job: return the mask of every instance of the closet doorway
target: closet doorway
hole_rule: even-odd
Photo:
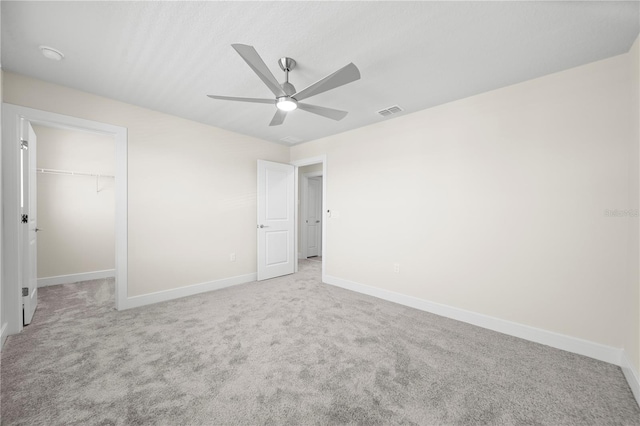
[[[20,218],[23,208],[21,201],[23,185],[31,187],[31,175],[37,183],[38,175],[36,170],[31,171],[31,164],[37,165],[37,159],[29,162],[29,173],[22,173],[24,165],[21,159],[23,155],[22,140],[26,140],[24,126],[30,124],[59,129],[76,130],[82,133],[106,135],[114,140],[115,158],[115,247],[115,294],[113,298],[116,309],[128,309],[127,284],[128,258],[127,236],[128,224],[127,216],[128,186],[128,142],[127,129],[123,127],[11,104],[2,103],[2,201],[3,205],[2,238],[2,260],[1,265],[2,279],[0,283],[1,296],[0,327],[0,347],[8,335],[20,333],[23,329],[23,308],[24,302],[22,284],[24,266],[31,261],[31,256],[25,257],[26,250],[21,250],[25,226]],[[79,215],[75,212],[70,212],[70,220],[78,219]],[[36,234],[48,232],[45,228],[36,224],[43,231]],[[40,281],[43,286],[52,282]],[[23,180],[28,176],[28,182]]]
[[[34,124],[33,128],[37,136],[38,146],[36,166],[38,227],[37,264],[37,288],[115,277],[115,140],[113,136],[65,128]]]

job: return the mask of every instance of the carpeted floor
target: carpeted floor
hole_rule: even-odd
[[[123,312],[113,310],[113,282],[103,280],[42,288],[34,322],[19,335],[9,337],[2,354],[1,393],[2,424],[47,425],[153,425],[356,424],[384,424],[455,425],[459,424],[640,425],[640,411],[619,367],[319,283],[320,262],[302,261],[301,273]]]

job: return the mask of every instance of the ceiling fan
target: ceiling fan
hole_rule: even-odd
[[[282,124],[288,112],[292,111],[298,108],[305,111],[338,121],[344,118],[348,113],[344,111],[299,102],[305,99],[360,79],[360,73],[357,67],[351,63],[322,79],[299,91],[289,82],[289,72],[295,68],[296,63],[293,59],[286,57],[279,59],[278,64],[285,73],[285,82],[280,85],[253,46],[238,44],[232,44],[232,46],[250,67],[275,95],[275,99],[269,99],[234,97],[211,95],[206,96],[215,99],[271,104],[275,105],[277,109],[275,114],[269,125],[274,126]]]

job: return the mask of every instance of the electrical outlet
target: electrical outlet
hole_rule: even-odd
[[[235,262],[236,260],[236,254],[234,253],[230,253],[229,258],[230,262]]]
[[[400,267],[399,263],[394,263],[393,265],[393,269],[395,273],[399,273],[400,271]]]

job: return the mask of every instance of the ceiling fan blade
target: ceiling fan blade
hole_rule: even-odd
[[[312,105],[304,103],[298,103],[298,108],[302,110],[322,116],[331,119],[338,121],[344,118],[349,112],[329,108]]]
[[[344,67],[293,95],[291,96],[299,101],[307,98],[327,91],[349,83],[359,79],[360,77],[360,73],[357,67],[352,62]]]
[[[281,125],[284,121],[285,118],[287,114],[287,112],[279,109],[278,108],[272,120],[269,125],[270,126],[274,126]]]
[[[233,97],[213,95],[206,95],[209,97],[215,99],[226,100],[257,103],[271,104],[275,104],[275,100],[273,99],[246,98],[240,97]]]
[[[232,44],[232,46],[259,77],[277,97],[286,96],[286,95],[281,86],[262,59],[257,52],[254,47],[248,45],[238,44]]]

